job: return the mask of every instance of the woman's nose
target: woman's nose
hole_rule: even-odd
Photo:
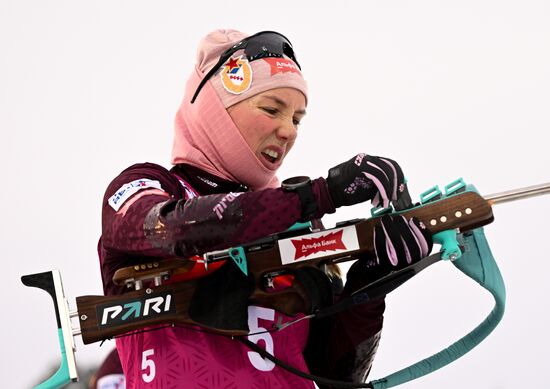
[[[281,139],[283,139],[287,141],[292,141],[296,139],[297,135],[297,130],[296,125],[295,125],[293,120],[292,119],[290,120],[286,120],[280,124],[280,125],[277,130],[277,136]]]

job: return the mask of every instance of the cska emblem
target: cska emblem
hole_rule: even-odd
[[[230,57],[221,70],[220,75],[222,84],[227,91],[234,94],[240,94],[248,90],[251,84],[252,78],[252,71],[249,63],[247,59],[241,56],[237,58]]]

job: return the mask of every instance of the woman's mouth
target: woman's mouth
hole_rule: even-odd
[[[266,159],[268,159],[271,163],[275,163],[278,160],[279,154],[278,152],[271,150],[267,150],[263,152],[262,153]]]
[[[283,153],[282,151],[278,151],[271,148],[269,148],[264,150],[259,154],[261,154],[261,158],[260,159],[265,166],[270,169],[274,169],[278,167],[280,164],[282,160]]]

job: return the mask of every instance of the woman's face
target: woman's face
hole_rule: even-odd
[[[305,114],[306,101],[303,94],[298,90],[291,88],[277,88],[255,95],[226,109],[249,146],[264,166],[271,170],[277,170],[292,147],[297,136],[298,125]]]

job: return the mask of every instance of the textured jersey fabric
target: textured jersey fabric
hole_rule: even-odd
[[[117,347],[127,380],[127,388],[199,388],[203,389],[224,388],[232,389],[251,388],[286,388],[309,389],[314,387],[312,382],[301,378],[286,371],[261,358],[257,353],[252,352],[241,343],[228,337],[202,332],[196,327],[185,328],[177,327],[167,327],[159,330],[137,334],[117,339]],[[306,363],[302,355],[307,338],[308,328],[308,321],[302,321],[282,331],[249,336],[249,339],[261,345],[278,358],[302,370],[307,371]],[[250,306],[249,311],[249,320],[253,332],[259,332],[280,320],[284,323],[290,319],[272,309]]]
[[[246,188],[239,184],[223,180],[188,165],[179,165],[169,171],[158,165],[148,163],[131,166],[114,179],[107,189],[103,203],[102,234],[98,247],[105,295],[122,294],[124,289],[113,284],[112,277],[117,269],[143,262],[178,256],[192,255],[245,243],[288,228],[300,218],[301,210],[298,196],[278,188],[242,193]],[[129,388],[314,388],[313,382],[296,376],[265,360],[239,342],[230,338],[201,331],[198,327],[164,327],[145,332],[136,332],[117,339],[117,348]],[[262,333],[264,328],[270,328],[274,322],[287,322],[292,318],[268,308],[251,306],[248,310],[248,323],[250,331],[249,339],[263,347],[282,360],[304,371],[312,371],[350,378],[348,372],[331,371],[343,361],[353,360],[353,365],[361,365],[356,347],[380,331],[384,306],[382,300],[323,321],[303,321],[276,332]],[[144,225],[148,216],[155,207],[160,207],[159,215],[166,215],[167,235],[170,244],[160,245],[146,236]],[[334,210],[324,179],[313,180],[313,191],[319,206],[317,218]],[[232,200],[223,202],[229,192],[233,194]]]

